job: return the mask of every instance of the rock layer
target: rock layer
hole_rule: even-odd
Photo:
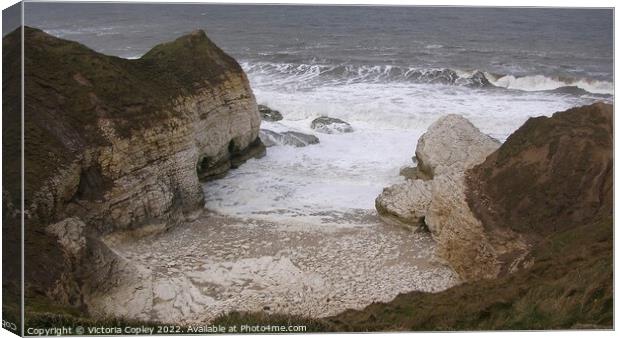
[[[257,105],[246,76],[237,62],[212,43],[203,31],[196,31],[172,42],[158,45],[138,60],[128,60],[99,54],[78,43],[55,38],[39,30],[26,27],[24,31],[25,65],[25,205],[27,213],[26,264],[32,267],[26,271],[27,291],[34,295],[44,293],[68,305],[88,307],[95,296],[114,284],[110,280],[135,279],[140,277],[98,239],[103,235],[118,231],[138,232],[146,225],[153,229],[164,229],[188,218],[193,218],[203,207],[203,195],[198,176],[208,178],[237,166],[250,157],[264,154],[264,147],[258,136],[260,121]],[[4,37],[3,45],[10,48],[16,39]],[[18,154],[9,154],[7,160],[19,162]],[[8,191],[10,195],[19,196],[19,191]]]
[[[452,172],[454,173],[441,175],[432,180],[431,202],[426,213],[426,224],[438,246],[438,255],[444,259],[459,275],[464,280],[475,280],[485,278],[494,278],[500,273],[502,266],[500,255],[511,255],[522,259],[527,251],[527,246],[519,236],[508,231],[491,236],[485,232],[483,225],[470,209],[466,201],[466,187],[463,172]]]

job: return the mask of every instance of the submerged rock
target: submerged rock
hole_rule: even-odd
[[[467,79],[467,81],[466,85],[472,86],[475,87],[487,87],[492,86],[491,82],[488,80],[484,73],[480,71],[476,71],[471,77]]]
[[[258,105],[258,109],[261,116],[262,120],[272,122],[279,121],[283,119],[283,118],[282,114],[278,111],[272,109],[267,106],[263,105]]]
[[[318,144],[320,140],[316,136],[293,131],[288,131],[280,133],[276,132],[266,129],[260,129],[259,135],[262,141],[265,145],[267,147],[278,145],[285,145],[298,147],[302,147],[313,144]]]
[[[317,130],[315,131],[328,134],[339,133],[346,133],[353,132],[353,129],[350,124],[340,119],[323,116],[314,119],[311,123],[311,128]]]

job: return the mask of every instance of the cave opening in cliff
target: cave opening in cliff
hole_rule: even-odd
[[[231,156],[234,155],[239,152],[239,150],[234,140],[231,140],[228,145],[228,151]]]
[[[208,169],[210,168],[211,164],[212,161],[210,157],[206,156],[203,156],[198,162],[196,170],[197,170],[197,175],[200,180],[204,180],[207,175],[208,177]]]
[[[220,158],[209,156],[202,156],[199,160],[196,166],[196,170],[199,181],[208,181],[219,178],[224,177],[226,173],[231,167],[230,161],[228,157]]]
[[[90,166],[90,167],[82,169],[77,189],[72,199],[83,200],[99,200],[103,199],[103,193],[111,184],[110,180],[104,177],[99,166]]]

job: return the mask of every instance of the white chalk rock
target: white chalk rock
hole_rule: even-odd
[[[498,141],[483,133],[464,117],[459,115],[451,114],[440,118],[429,127],[428,131],[421,136],[416,147],[415,155],[418,161],[418,170],[426,174],[431,178],[451,170],[463,171],[485,160],[487,156],[497,149],[501,145]]]
[[[400,225],[417,230],[424,225],[424,218],[428,207],[431,201],[431,186],[430,182],[419,180],[408,180],[404,183],[396,184],[384,189],[382,193],[375,199],[375,206],[380,217],[388,224]]]

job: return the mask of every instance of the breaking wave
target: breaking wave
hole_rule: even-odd
[[[613,83],[605,81],[586,79],[578,79],[537,75],[517,77],[513,75],[495,74],[478,70],[465,71],[446,68],[430,68],[404,67],[385,65],[347,65],[306,64],[260,62],[256,63],[244,62],[242,66],[246,72],[259,80],[263,77],[267,81],[277,81],[277,85],[294,85],[302,88],[306,85],[309,89],[320,84],[329,85],[364,83],[384,83],[388,82],[421,83],[464,86],[478,88],[488,88],[497,87],[511,90],[530,91],[550,91],[568,87],[575,87],[588,93],[593,94],[613,95]]]
[[[614,91],[613,83],[605,81],[586,79],[576,79],[557,77],[550,77],[539,75],[516,77],[512,75],[507,75],[496,78],[489,77],[490,82],[495,86],[509,89],[513,89],[527,91],[541,91],[556,90],[565,87],[575,87],[593,94],[607,94],[612,95]]]

